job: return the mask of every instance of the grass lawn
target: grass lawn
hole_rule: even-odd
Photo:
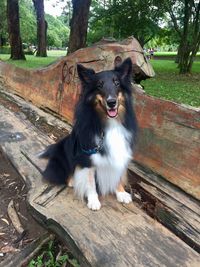
[[[176,56],[177,54],[178,53],[173,51],[165,52],[162,51],[162,52],[157,51],[159,52],[155,52],[154,55],[157,56],[164,56],[162,57],[167,56],[165,57],[172,56]],[[198,52],[197,55],[198,58],[200,56],[200,52]]]
[[[150,61],[156,73],[156,77],[142,82],[142,84],[147,94],[157,97],[177,102],[186,104],[197,107],[200,107],[200,61],[194,62],[193,66],[192,75],[179,75],[176,65],[173,60],[157,60],[155,59]]]
[[[49,57],[40,58],[30,55],[26,55],[26,60],[14,60],[14,61],[9,59],[11,55],[7,54],[0,54],[0,59],[7,62],[15,65],[16,66],[23,68],[30,68],[28,69],[34,68],[38,68],[46,66],[50,64],[60,57],[66,55],[66,51],[62,50],[51,50],[47,52],[48,56]]]

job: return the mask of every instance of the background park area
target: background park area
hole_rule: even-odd
[[[0,0],[0,66],[7,64],[12,64],[19,68],[32,69],[43,68],[79,49],[91,46],[103,39],[119,42],[131,36],[135,37],[142,47],[146,58],[153,66],[156,76],[141,82],[146,93],[155,97],[194,107],[193,111],[199,110],[200,104],[200,0]],[[14,232],[6,216],[9,196],[20,203],[24,202],[25,196],[24,187],[19,182],[18,173],[12,173],[12,168],[0,152],[0,182],[4,181],[1,191],[0,219],[4,224],[1,228],[0,237],[3,236],[0,246],[0,265],[6,253],[12,252],[13,247],[8,247],[7,243],[15,239],[9,234]],[[63,266],[76,267],[80,266],[78,262],[65,246],[54,237],[49,237],[44,247],[38,249],[34,255],[25,266],[34,267],[56,267]],[[23,194],[7,186],[8,182],[15,185],[18,180],[18,187],[23,189],[24,198],[19,201],[18,196]],[[55,141],[55,137],[50,128],[48,135]],[[8,99],[4,96],[2,103],[8,105]],[[35,229],[34,222],[30,222],[30,228]],[[36,239],[34,231],[32,236],[27,239]],[[13,110],[19,111],[16,106],[12,106]],[[186,142],[177,140],[181,143],[185,145]],[[6,248],[6,252],[2,252],[2,248]],[[35,119],[36,125],[39,119]],[[0,78],[0,86],[2,86]]]
[[[199,51],[200,39],[200,5],[199,1],[185,1],[179,0],[173,1],[169,0],[161,1],[144,1],[120,0],[116,1],[88,0],[81,4],[77,1],[61,1],[50,0],[40,1],[24,0],[14,1],[19,3],[14,8],[19,8],[19,32],[23,53],[13,56],[10,44],[12,28],[18,25],[12,21],[12,13],[9,21],[9,12],[6,13],[7,2],[12,7],[13,0],[8,1],[4,0],[0,2],[0,59],[10,64],[14,64],[19,67],[26,68],[37,68],[47,66],[59,58],[82,47],[89,46],[97,42],[103,38],[115,39],[120,41],[132,35],[138,39],[148,58],[153,51],[153,56],[149,59],[156,73],[156,77],[142,82],[146,92],[150,95],[197,107],[200,107],[200,55]],[[13,42],[19,47],[19,38],[14,36]],[[79,9],[83,11],[82,17],[77,21],[77,18]],[[82,35],[76,35],[78,31]],[[72,3],[74,3],[74,10]]]

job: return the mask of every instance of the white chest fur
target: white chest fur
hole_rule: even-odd
[[[109,119],[108,124],[105,131],[104,144],[106,151],[105,155],[102,156],[100,153],[95,154],[91,156],[92,161],[96,169],[98,183],[100,192],[104,195],[110,192],[115,192],[116,188],[119,183],[120,179],[127,167],[132,155],[131,149],[129,144],[130,134],[117,120],[113,119]]]

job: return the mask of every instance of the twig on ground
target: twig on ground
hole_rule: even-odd
[[[8,205],[8,210],[7,208],[8,215],[14,227],[19,234],[21,234],[25,231],[24,230],[22,226],[17,213],[15,209],[13,200],[11,200]]]

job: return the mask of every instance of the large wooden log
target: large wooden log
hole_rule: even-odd
[[[125,205],[120,204],[111,198],[104,199],[102,209],[98,212],[94,212],[88,209],[84,203],[80,201],[72,194],[71,190],[64,187],[54,186],[50,186],[42,180],[39,170],[44,168],[46,163],[36,157],[38,152],[51,142],[49,138],[44,135],[29,122],[18,114],[14,114],[0,105],[0,111],[1,115],[0,120],[1,130],[4,134],[3,138],[0,138],[1,147],[6,155],[7,155],[29,186],[28,202],[35,217],[48,228],[56,232],[67,244],[76,257],[78,258],[82,266],[108,267],[112,266],[121,267],[133,266],[138,267],[153,267],[157,266],[170,267],[197,267],[199,263],[200,258],[197,252],[196,252],[164,227],[143,213],[135,204]]]
[[[136,113],[140,127],[140,131],[138,137],[138,145],[135,155],[135,160],[142,165],[146,166],[181,188],[195,198],[200,199],[200,113],[200,109],[191,108],[168,101],[157,99],[144,94],[136,85],[134,94],[135,98]],[[2,62],[0,62],[0,75],[15,92],[21,96],[39,106],[52,111],[67,119],[69,123],[73,123],[73,116],[74,108],[80,93],[80,83],[77,76],[76,67],[76,63],[81,63],[98,71],[108,69],[112,69],[114,64],[129,56],[131,57],[134,68],[134,75],[137,79],[142,78],[152,77],[154,73],[150,65],[144,56],[142,49],[139,44],[133,37],[121,43],[101,43],[95,46],[79,50],[67,57],[63,58],[56,63],[46,68],[35,70],[28,70],[20,69]]]
[[[144,94],[141,90],[137,90],[135,97],[137,118],[139,123],[140,129],[138,139],[138,146],[135,155],[135,161],[161,175],[168,180],[196,198],[200,200],[200,109],[177,104],[172,102],[159,99]]]
[[[141,208],[145,210],[151,217],[155,218],[197,251],[200,252],[200,215],[199,202],[194,199],[175,186],[168,182],[159,175],[157,175],[149,169],[143,167],[135,163],[131,163],[129,166],[129,176],[134,200],[138,202]],[[8,108],[12,107],[12,111],[17,111],[17,114],[21,114],[20,117],[23,122],[26,118],[31,119],[31,121],[37,128],[48,136],[52,136],[52,129],[54,129],[54,133],[59,133],[61,129],[65,129],[66,134],[70,132],[71,128],[68,124],[63,122],[33,105],[25,101],[19,97],[8,92],[0,90],[0,102],[4,104],[4,106]],[[46,198],[53,198],[57,193],[57,188],[51,188],[49,192],[40,196],[40,204],[44,203]],[[2,133],[0,130],[0,143],[8,139],[10,135],[6,130],[6,125],[4,122],[2,129]],[[25,157],[32,161],[26,151],[22,152]],[[37,159],[37,165],[34,158],[33,160],[34,166],[40,166],[40,163]],[[3,119],[7,121],[6,116]],[[42,128],[40,123],[38,122],[42,122]]]

